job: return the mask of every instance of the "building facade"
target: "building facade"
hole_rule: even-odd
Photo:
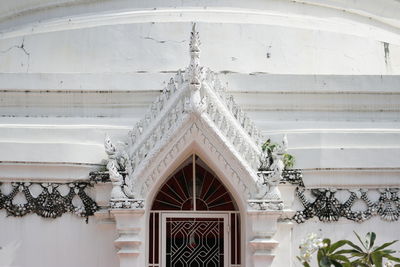
[[[352,238],[353,230],[363,234],[374,230],[382,243],[398,238],[400,207],[400,123],[400,5],[396,0],[374,1],[245,1],[37,1],[28,0],[19,2],[7,1],[0,9],[0,78],[1,82],[0,155],[1,194],[0,199],[0,266],[143,266],[156,267],[179,266],[301,266],[296,258],[300,241],[313,232],[333,240]]]

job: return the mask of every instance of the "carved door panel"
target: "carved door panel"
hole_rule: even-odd
[[[163,262],[162,266],[167,267],[223,267],[228,266],[227,261],[227,241],[228,237],[226,223],[226,216],[222,215],[212,216],[212,214],[205,216],[200,215],[190,216],[183,214],[178,217],[168,215],[163,217]]]

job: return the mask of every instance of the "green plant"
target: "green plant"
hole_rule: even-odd
[[[393,256],[396,251],[387,248],[397,242],[397,240],[385,243],[379,246],[374,246],[376,237],[376,233],[372,232],[367,233],[364,242],[356,232],[354,232],[362,247],[359,246],[348,240],[340,240],[332,244],[330,239],[324,239],[318,238],[316,234],[311,234],[304,240],[300,246],[300,256],[297,257],[300,262],[306,267],[310,267],[310,263],[313,253],[317,252],[317,262],[319,267],[384,267],[400,267],[400,264],[394,264],[394,262],[400,262],[400,258]],[[345,245],[352,247],[349,249],[344,249],[338,250]],[[385,264],[383,263],[385,258],[386,260]]]
[[[275,148],[278,145],[274,143],[273,144],[269,138],[262,146],[262,150],[263,152],[267,152],[268,154],[272,153],[272,152]]]
[[[332,267],[330,266],[340,267],[348,265],[350,263],[349,259],[345,256],[346,252],[343,250],[337,250],[346,244],[347,240],[341,240],[331,244],[331,239],[323,239],[317,238],[317,234],[310,234],[307,238],[300,246],[301,256],[297,257],[300,262],[306,267],[310,267],[310,262],[312,254],[317,250],[317,258],[318,266],[323,267]]]
[[[324,238],[323,243],[327,245],[323,247],[318,250],[317,256],[317,260],[320,267],[330,267],[332,266],[339,267],[348,265],[350,263],[349,259],[345,256],[343,250],[337,250],[346,244],[345,240],[341,240],[336,242],[332,244],[330,239],[325,239]]]
[[[269,138],[262,146],[262,151],[266,153],[267,153],[268,156],[271,161],[272,159],[272,152],[280,146],[276,143],[271,142],[271,141]],[[286,169],[291,168],[293,167],[295,163],[295,159],[293,155],[286,153],[284,153],[283,156],[283,161],[285,168]],[[269,165],[273,162],[268,162],[268,166]]]
[[[283,156],[283,160],[285,168],[285,169],[290,168],[292,168],[294,166],[295,160],[294,156],[293,156],[290,154],[285,153]]]
[[[364,241],[362,241],[359,235],[355,231],[354,233],[361,244],[362,248],[350,241],[346,241],[347,244],[353,248],[344,252],[349,253],[351,258],[355,258],[351,262],[351,266],[359,267],[371,267],[369,266],[382,267],[383,265],[383,259],[385,258],[390,261],[395,262],[400,262],[400,258],[394,257],[392,254],[396,253],[396,250],[386,249],[390,246],[394,244],[397,240],[390,242],[385,243],[379,246],[374,246],[376,237],[376,234],[373,232],[368,232],[365,237]],[[396,264],[395,267],[400,267],[400,264]]]

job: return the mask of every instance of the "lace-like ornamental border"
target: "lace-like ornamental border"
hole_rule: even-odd
[[[56,218],[67,212],[70,212],[82,217],[92,216],[99,208],[95,201],[87,195],[85,191],[88,187],[92,186],[92,182],[83,182],[60,183],[48,183],[26,182],[14,182],[10,183],[11,189],[9,193],[5,195],[0,189],[0,210],[5,209],[8,216],[22,217],[28,214],[33,213],[45,218]],[[18,194],[23,194],[26,200],[26,203],[16,204],[15,198]],[[31,190],[32,185],[41,188],[41,192],[35,197]],[[79,206],[73,204],[73,199],[78,197],[83,204]],[[60,188],[65,186],[67,193],[62,195]],[[1,182],[0,186],[4,184]]]
[[[362,222],[367,220],[374,216],[380,216],[380,218],[386,221],[398,221],[400,214],[400,207],[399,188],[358,189],[357,190],[347,189],[306,189],[302,187],[296,188],[296,193],[305,209],[301,211],[297,211],[292,219],[298,223],[302,223],[316,216],[320,221],[327,222],[334,222],[342,218],[358,222]],[[336,193],[345,191],[348,192],[349,196],[343,203],[336,197]],[[365,203],[366,208],[362,210],[354,210],[354,204],[357,201],[361,201]],[[371,200],[368,194],[369,191],[375,191],[379,193],[379,198],[375,201]],[[314,197],[313,201],[306,197],[305,192],[307,191]]]

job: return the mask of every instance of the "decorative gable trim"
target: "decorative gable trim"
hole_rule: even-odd
[[[127,156],[131,159],[128,163],[127,170],[130,176],[133,176],[138,166],[148,154],[150,150],[157,146],[157,142],[177,124],[182,121],[181,117],[186,113],[201,113],[206,112],[217,127],[223,131],[229,141],[235,145],[242,156],[253,168],[257,168],[259,164],[260,148],[263,138],[260,132],[247,116],[235,102],[233,96],[226,93],[226,88],[223,88],[217,76],[210,70],[199,66],[199,40],[198,33],[193,27],[190,46],[191,61],[189,66],[184,72],[180,71],[171,79],[158,98],[151,104],[150,109],[144,117],[129,133],[127,152]]]
[[[143,173],[137,181],[137,186],[141,188],[139,196],[145,197],[155,182],[164,177],[170,174],[166,172],[177,157],[190,147],[199,147],[212,159],[214,164],[221,167],[220,171],[226,174],[229,178],[231,184],[233,184],[239,194],[245,199],[251,196],[257,189],[256,183],[257,176],[250,166],[243,166],[238,158],[231,156],[235,153],[232,148],[223,141],[213,129],[207,129],[203,123],[197,121],[190,124],[184,133],[176,138],[172,139],[169,145],[165,146],[166,151],[160,152],[155,160],[152,160],[152,164],[146,168],[147,172]]]
[[[276,186],[282,176],[283,167],[281,157],[283,153],[275,153],[272,166],[276,167],[270,176],[257,175],[261,162],[267,155],[261,149],[263,138],[260,131],[235,102],[233,96],[229,95],[216,76],[211,70],[199,66],[200,40],[194,24],[191,35],[190,48],[190,65],[184,72],[180,71],[169,82],[155,102],[151,104],[149,112],[136,125],[129,133],[128,142],[125,146],[117,148],[111,143],[110,139],[106,139],[105,145],[109,160],[107,166],[113,186],[111,197],[112,201],[122,203],[128,199],[145,199],[149,190],[156,181],[165,176],[164,170],[191,145],[197,145],[218,162],[218,167],[222,167],[240,195],[246,199],[269,199],[281,203],[279,191]]]

